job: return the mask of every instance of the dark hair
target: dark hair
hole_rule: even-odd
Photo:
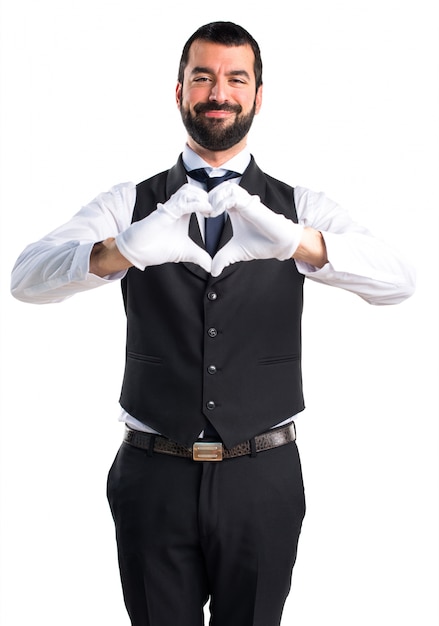
[[[183,84],[184,71],[188,62],[190,48],[193,42],[197,40],[202,40],[229,46],[251,45],[255,57],[254,68],[257,90],[262,84],[262,63],[259,45],[253,37],[242,27],[231,22],[217,21],[200,27],[188,40],[184,46],[179,66],[178,81]]]

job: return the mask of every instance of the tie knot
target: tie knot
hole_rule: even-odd
[[[200,168],[202,169],[197,169],[187,172],[188,176],[196,180],[205,184],[207,191],[209,191],[223,182],[230,179],[239,177],[242,175],[236,171],[227,170],[225,174],[221,176],[210,177],[204,168]]]

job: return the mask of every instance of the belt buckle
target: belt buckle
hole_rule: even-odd
[[[214,461],[214,462],[223,460],[223,444],[219,442],[194,442],[192,450],[192,457],[194,461]]]

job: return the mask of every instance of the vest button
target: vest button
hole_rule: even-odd
[[[208,401],[206,405],[208,410],[214,410],[216,407],[216,405],[214,401]]]
[[[218,332],[215,328],[211,327],[213,328],[209,328],[207,332],[209,336],[209,337],[213,338],[217,336]]]
[[[217,373],[217,369],[215,365],[209,365],[207,369],[208,373],[213,375]]]
[[[216,300],[218,296],[216,292],[208,292],[207,297],[210,301],[212,301]]]

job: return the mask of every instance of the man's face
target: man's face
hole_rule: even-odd
[[[231,47],[196,39],[189,50],[189,61],[185,69],[183,85],[178,84],[176,95],[183,122],[190,137],[197,144],[210,151],[224,151],[242,142],[244,144],[255,114],[259,113],[262,97],[262,86],[257,93],[254,71],[254,53],[249,45]]]

